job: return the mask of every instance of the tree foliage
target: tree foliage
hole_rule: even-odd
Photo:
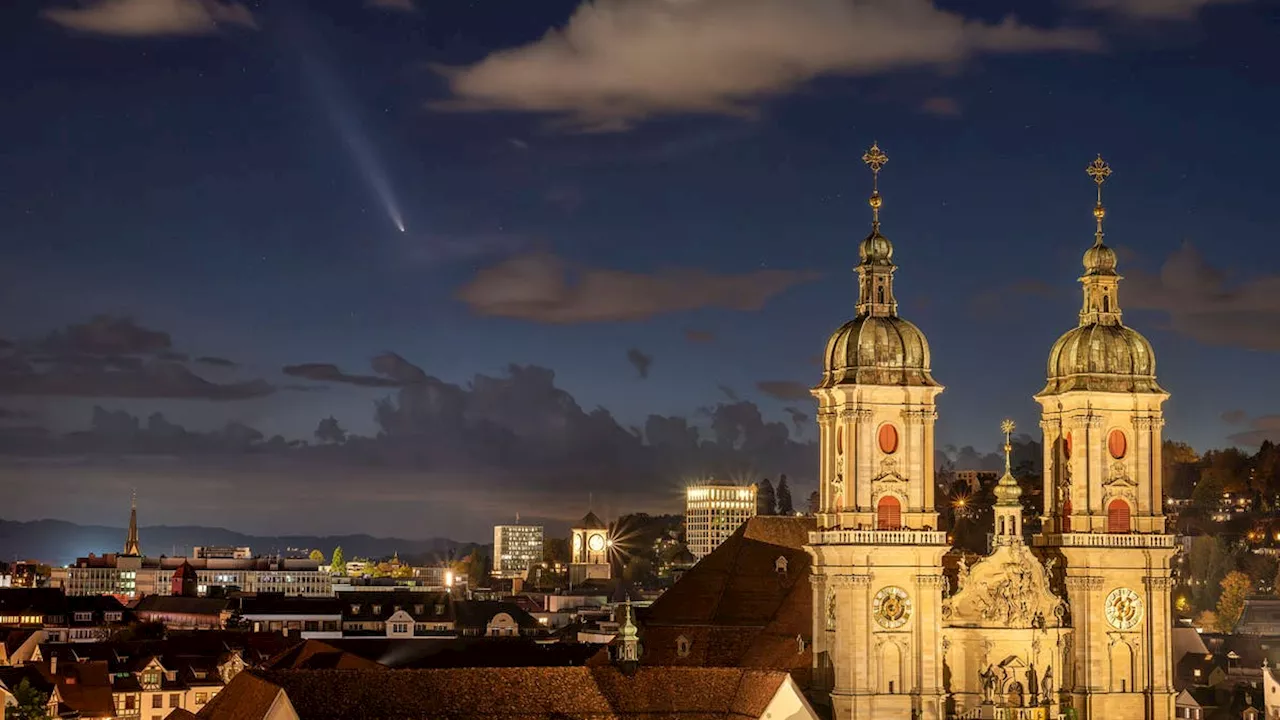
[[[774,515],[777,511],[777,500],[774,487],[772,483],[768,478],[765,478],[757,484],[757,515]]]
[[[310,552],[309,557],[311,560],[323,565],[326,559],[324,553],[318,549],[314,549]]]
[[[1232,632],[1242,613],[1246,597],[1253,591],[1253,582],[1247,574],[1237,571],[1231,571],[1221,581],[1221,592],[1216,611],[1218,632],[1227,633]]]
[[[815,515],[819,512],[821,500],[819,491],[814,490],[809,496],[807,504],[807,510],[810,515]]]
[[[49,720],[48,710],[49,694],[40,691],[31,685],[25,677],[12,691],[16,705],[8,708],[5,717],[10,717],[16,720]]]
[[[315,437],[320,441],[327,444],[340,444],[346,441],[348,434],[346,430],[342,428],[337,420],[332,415],[320,421],[314,433]]]
[[[331,556],[330,570],[331,574],[336,576],[341,575],[346,575],[346,563],[344,554],[341,546],[336,546]]]
[[[789,516],[794,514],[794,509],[791,491],[786,474],[781,474],[776,491],[777,514],[785,516]]]

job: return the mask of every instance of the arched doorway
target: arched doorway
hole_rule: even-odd
[[[901,503],[896,497],[887,495],[881,498],[877,505],[877,521],[876,528],[879,530],[896,530],[901,529]]]
[[[1107,533],[1127,533],[1131,531],[1130,512],[1130,508],[1127,502],[1119,497],[1111,501],[1107,508]]]

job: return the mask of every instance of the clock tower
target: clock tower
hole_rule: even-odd
[[[934,494],[934,399],[944,389],[931,376],[929,345],[920,329],[900,316],[894,289],[893,245],[880,233],[878,174],[889,158],[874,144],[862,158],[873,172],[872,231],[859,245],[858,292],[854,318],[835,331],[825,347],[823,381],[811,391],[817,400],[820,435],[820,510],[807,550],[813,556],[814,613],[813,648],[815,684],[830,693],[833,717],[839,720],[878,718],[942,718],[945,712],[941,626],[942,556],[949,548],[945,533],[938,530]]]
[[[1154,349],[1142,335],[1122,323],[1117,291],[1120,280],[1115,252],[1104,244],[1102,186],[1112,172],[1100,156],[1087,169],[1097,186],[1095,243],[1084,253],[1083,302],[1078,325],[1062,336],[1050,350],[1046,387],[1035,397],[1042,409],[1045,516],[1035,544],[1062,558],[1074,637],[1064,652],[1063,704],[1070,704],[1082,720],[1113,718],[1174,718],[1170,591],[1173,536],[1165,533],[1161,468],[1162,404],[1170,396],[1156,383]]]
[[[612,576],[609,555],[612,544],[607,526],[591,511],[571,529],[571,545],[570,582],[575,585],[590,579],[608,579]]]

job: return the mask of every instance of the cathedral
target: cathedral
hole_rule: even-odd
[[[947,575],[942,560],[952,546],[939,526],[934,476],[936,399],[944,388],[933,376],[929,345],[920,329],[899,315],[894,288],[894,245],[881,233],[879,175],[888,158],[875,144],[862,158],[873,174],[871,233],[860,243],[856,316],[833,333],[825,349],[822,381],[814,390],[820,434],[820,512],[806,548],[813,561],[813,682],[821,695],[830,695],[833,718],[1005,718],[1014,720],[1174,718],[1169,563],[1175,549],[1162,515],[1161,438],[1165,392],[1156,382],[1154,351],[1145,337],[1122,323],[1116,253],[1104,243],[1102,187],[1112,171],[1099,156],[1087,169],[1097,188],[1095,240],[1083,255],[1083,300],[1077,323],[1049,349],[1046,386],[1038,393],[1044,453],[1044,505],[1039,534],[1026,538],[1019,486],[1008,465],[1011,422],[1004,423],[1006,471],[997,484],[988,555]]]

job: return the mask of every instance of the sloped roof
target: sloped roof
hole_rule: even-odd
[[[169,715],[165,716],[165,720],[197,720],[198,716],[187,710],[178,708],[171,711]]]
[[[811,663],[812,591],[809,580],[811,559],[803,547],[817,522],[811,517],[756,516],[747,521],[734,534],[690,570],[641,615],[643,653],[640,661],[646,665],[686,665],[791,669],[803,686]],[[682,636],[689,641],[687,656],[677,653],[677,639]],[[779,557],[786,559],[785,571],[777,570]],[[803,651],[797,637],[806,640]]]
[[[138,601],[134,608],[136,613],[142,613],[151,612],[195,615],[218,616],[228,608],[229,601],[224,598],[149,595]]]
[[[589,511],[578,523],[574,525],[574,529],[585,529],[589,530],[596,529],[607,529],[607,525],[600,520],[593,512]]]
[[[760,717],[787,677],[778,671],[700,668],[643,668],[628,676],[611,667],[575,668],[476,668],[445,670],[402,670],[393,672],[336,670],[253,671],[240,674],[198,717],[205,720],[259,720],[274,698],[269,688],[283,688],[301,720],[410,720],[444,718],[452,720],[563,718],[622,720],[659,717],[704,720]]]
[[[246,671],[238,674],[224,689],[217,693],[196,716],[202,720],[258,720],[265,718],[282,690],[279,686],[266,681],[250,672]]]
[[[531,630],[541,629],[542,625],[534,617],[514,603],[499,601],[465,600],[454,601],[454,612],[457,628],[484,628],[498,613],[508,613],[521,629]]]
[[[268,660],[262,667],[273,670],[294,669],[357,669],[374,670],[387,668],[376,662],[345,651],[318,640],[311,639],[304,641]]]
[[[82,718],[108,718],[116,714],[112,698],[112,684],[107,662],[95,661],[75,663],[58,663],[56,677],[50,670],[50,663],[46,661],[28,663],[50,683],[56,683],[61,702],[67,709],[77,711]]]

